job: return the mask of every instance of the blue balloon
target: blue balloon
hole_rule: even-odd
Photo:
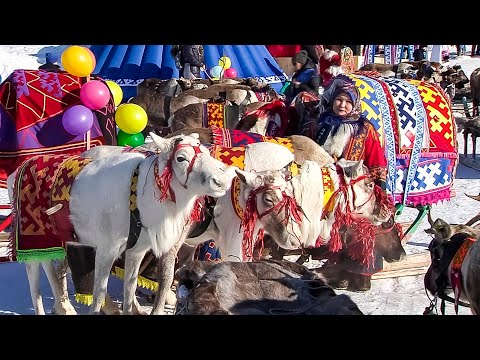
[[[223,70],[223,68],[221,66],[217,65],[215,66],[213,66],[210,71],[211,76],[215,78],[220,78],[222,74]]]

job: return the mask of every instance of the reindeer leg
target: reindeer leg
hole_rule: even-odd
[[[126,250],[125,255],[125,265],[124,288],[123,315],[129,315],[133,314],[133,309],[135,301],[137,284],[141,262],[150,248],[149,243],[145,237],[143,229],[136,244],[131,248]],[[139,306],[138,302],[136,306]]]
[[[477,138],[476,134],[472,133],[472,144],[473,142],[472,149],[472,155],[475,160],[475,155],[477,147]]]
[[[103,254],[97,249],[95,259],[95,274],[94,279],[93,300],[92,305],[91,303],[89,314],[99,314],[103,303],[105,299],[107,291],[108,280],[111,269],[116,258],[109,255],[111,254]]]
[[[151,315],[160,315],[164,314],[164,307],[166,302],[167,296],[173,283],[174,275],[175,261],[176,255],[183,241],[184,240],[180,240],[170,251],[166,253],[159,259],[158,278],[158,290],[156,294],[155,299],[152,310]]]
[[[466,129],[464,129],[464,154],[466,157],[468,150],[467,152],[468,146],[467,146],[468,144],[468,130]]]
[[[107,293],[105,297],[105,302],[103,306],[101,307],[101,311],[106,315],[120,315],[121,313],[120,309],[113,301],[109,294]]]
[[[54,310],[55,314],[64,315],[76,315],[77,313],[75,309],[71,303],[69,299],[67,285],[67,272],[68,264],[66,259],[62,259],[60,263],[58,270],[56,272],[53,261],[46,261],[42,262],[42,266],[45,272],[53,292],[54,297],[55,301],[54,306]]]
[[[42,297],[40,293],[39,283],[40,271],[40,262],[34,261],[36,262],[26,262],[26,270],[29,283],[30,291],[32,302],[36,315],[45,315],[43,304]]]

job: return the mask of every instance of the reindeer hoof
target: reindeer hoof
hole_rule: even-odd
[[[365,292],[370,290],[371,288],[371,276],[365,276],[351,273],[350,275],[350,279],[349,284],[347,289],[348,291],[357,292]]]
[[[175,306],[177,301],[176,294],[170,289],[167,294],[166,299],[166,300],[165,304],[168,305]]]

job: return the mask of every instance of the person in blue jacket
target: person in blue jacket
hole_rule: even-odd
[[[306,50],[301,50],[291,59],[294,66],[295,72],[292,77],[291,82],[286,91],[285,95],[287,102],[291,101],[295,96],[304,91],[316,96],[319,97],[320,78],[315,64],[312,59],[310,59]]]

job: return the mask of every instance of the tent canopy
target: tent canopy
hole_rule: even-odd
[[[146,78],[158,78],[163,79],[178,78],[179,74],[173,58],[170,54],[171,45],[92,45],[90,49],[96,57],[96,65],[94,73],[106,80],[112,80],[120,85],[124,94],[124,101],[131,97],[136,95],[136,86]],[[218,60],[223,56],[228,56],[232,62],[231,67],[235,69],[239,78],[253,77],[270,84],[279,92],[287,76],[264,45],[204,45],[206,67],[208,72],[213,66],[218,65]],[[202,77],[207,77],[202,73]]]

